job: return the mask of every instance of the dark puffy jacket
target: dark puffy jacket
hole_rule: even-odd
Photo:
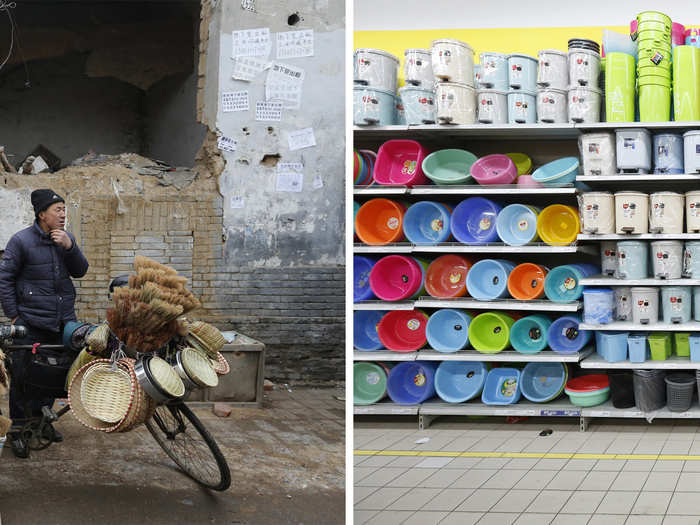
[[[14,234],[7,244],[0,263],[0,301],[5,315],[11,319],[18,316],[27,324],[45,330],[56,332],[60,331],[62,322],[76,320],[74,305],[76,293],[71,277],[79,278],[87,274],[88,262],[77,245],[73,235],[68,234],[73,242],[71,249],[67,250],[53,243],[48,233],[43,232],[36,221],[33,225]]]

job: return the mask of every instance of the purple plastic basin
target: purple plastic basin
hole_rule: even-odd
[[[471,166],[470,173],[477,182],[482,185],[511,184],[516,180],[517,174],[517,169],[511,158],[503,154],[492,154],[479,159]]]

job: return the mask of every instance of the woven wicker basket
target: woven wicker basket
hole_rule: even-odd
[[[148,395],[136,380],[134,402],[126,417],[121,422],[115,430],[115,432],[123,433],[132,430],[142,424],[152,416],[157,405],[155,401]],[[135,376],[134,366],[135,360],[127,358],[120,361],[126,365]]]
[[[186,338],[186,342],[192,347],[208,356],[211,359],[215,359],[218,352],[211,347],[194,333],[189,333]]]
[[[185,392],[185,386],[178,374],[168,362],[154,355],[149,361],[147,365],[153,378],[164,391],[176,398],[183,396]]]
[[[200,321],[195,321],[189,325],[189,332],[198,338],[202,342],[210,348],[212,352],[219,352],[226,343],[226,341],[223,335],[217,328],[210,324]]]
[[[78,355],[72,364],[69,370],[67,376],[65,386],[67,391],[72,379],[77,371],[84,365],[93,361],[98,358],[87,352],[84,348]]]
[[[218,385],[218,377],[213,367],[210,359],[200,351],[186,346],[181,352],[181,358],[182,364],[188,376],[201,387],[210,388],[214,387]]]
[[[120,426],[121,421],[115,422],[107,422],[95,417],[88,412],[81,396],[82,388],[82,384],[86,374],[91,369],[97,367],[101,369],[105,367],[111,367],[111,361],[107,359],[98,359],[82,366],[74,375],[70,383],[68,390],[68,401],[72,412],[78,421],[85,426],[94,430],[105,432],[113,432]],[[137,380],[132,370],[122,362],[116,362],[119,369],[125,372],[130,379],[131,386],[137,384]],[[124,416],[128,415],[136,393],[134,387],[130,391],[129,406]]]
[[[213,367],[215,372],[219,375],[226,375],[231,371],[229,363],[221,352],[217,352],[217,356],[216,360],[212,360]]]
[[[84,407],[89,415],[107,423],[120,423],[127,415],[134,400],[134,390],[128,370],[118,366],[114,371],[111,364],[100,363],[87,369],[84,374],[81,382],[80,395]]]

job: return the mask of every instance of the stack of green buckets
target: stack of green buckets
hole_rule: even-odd
[[[653,11],[645,11],[637,15],[638,31],[638,58],[637,67],[639,102],[639,114],[641,122],[657,122],[670,120],[671,93],[671,67],[673,62],[671,40],[672,21],[668,16],[662,13]]]

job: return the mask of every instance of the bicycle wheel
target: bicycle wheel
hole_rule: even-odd
[[[152,418],[146,421],[145,425],[166,454],[191,478],[202,485],[213,490],[223,491],[229,488],[231,481],[229,467],[220,449],[214,439],[194,413],[183,403],[169,405],[164,405],[157,407]]]

